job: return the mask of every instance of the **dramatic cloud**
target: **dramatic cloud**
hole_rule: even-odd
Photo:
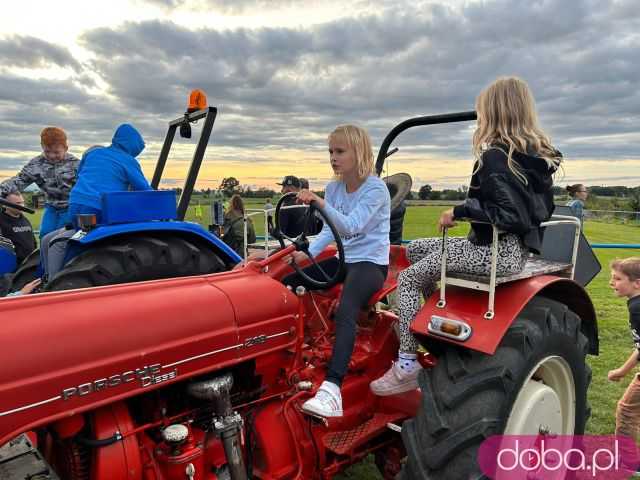
[[[48,63],[74,70],[67,81],[25,77],[24,71],[0,70],[0,124],[9,134],[2,148],[18,151],[35,129],[25,129],[24,124],[64,123],[81,144],[104,143],[117,123],[128,120],[138,124],[152,147],[161,141],[167,121],[183,113],[188,92],[195,87],[207,91],[210,103],[221,108],[211,146],[213,162],[229,157],[215,152],[236,147],[236,156],[256,151],[255,158],[267,159],[269,152],[290,151],[308,152],[316,158],[324,151],[326,136],[337,124],[351,122],[367,126],[377,146],[392,126],[409,117],[473,109],[478,92],[499,75],[519,75],[528,81],[536,97],[542,126],[569,159],[639,159],[637,144],[640,139],[640,72],[636,60],[639,43],[640,17],[632,0],[609,2],[548,0],[526,3],[514,0],[444,4],[437,2],[356,2],[327,23],[251,28],[195,28],[161,18],[87,30],[77,40],[87,54],[81,67],[66,49],[29,37],[12,37],[0,41],[0,58],[6,66],[40,68]],[[469,159],[471,123],[410,130],[396,140],[402,151],[391,159],[417,169],[423,158]],[[143,0],[176,15],[185,11],[214,11],[232,15],[255,15],[272,10],[299,8],[304,3],[310,14],[324,2],[241,0]],[[29,40],[38,48],[24,47]],[[457,171],[448,176],[459,179]]]
[[[80,65],[66,48],[55,45],[34,37],[28,36],[11,36],[4,39],[0,39],[0,63],[5,67],[11,66],[28,68],[45,67],[52,65],[56,65],[60,67],[69,67],[75,70],[80,70]]]

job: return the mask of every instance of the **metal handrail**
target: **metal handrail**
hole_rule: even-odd
[[[494,317],[495,291],[497,280],[497,264],[499,241],[499,234],[503,232],[495,225],[485,222],[467,219],[456,219],[471,223],[491,225],[492,229],[491,259],[491,263],[488,292],[488,306],[484,318],[489,320]],[[572,250],[571,269],[571,279],[574,279],[581,228],[581,224],[579,219],[573,216],[557,215],[552,215],[551,220],[541,223],[539,227],[551,227],[566,224],[570,224],[575,226],[575,232]],[[447,265],[448,241],[448,229],[446,226],[443,230],[440,288],[440,298],[436,305],[439,308],[444,308],[446,303]]]
[[[269,256],[269,247],[268,243],[269,241],[268,218],[269,213],[274,213],[276,209],[275,207],[270,209],[246,209],[245,212],[243,221],[244,225],[244,248],[243,257],[245,261],[248,256],[248,246],[247,239],[248,235],[247,224],[247,219],[252,216],[263,214],[265,223],[265,242],[264,240],[265,255]],[[282,206],[281,210],[287,209],[306,208],[310,206],[302,204],[295,204],[297,205]]]

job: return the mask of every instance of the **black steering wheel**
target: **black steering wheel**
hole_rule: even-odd
[[[36,211],[32,209],[31,208],[8,201],[5,199],[0,197],[0,206],[4,207],[8,207],[24,212],[32,214]]]
[[[318,206],[316,202],[312,202],[306,210],[304,215],[302,232],[295,238],[291,238],[283,233],[280,228],[280,213],[284,203],[295,204],[292,200],[297,194],[294,192],[288,192],[281,197],[276,206],[275,213],[275,226],[272,234],[279,242],[282,248],[286,248],[285,239],[290,241],[295,246],[295,250],[305,253],[315,267],[323,278],[323,280],[318,280],[312,277],[308,274],[292,258],[291,267],[304,279],[307,284],[319,289],[327,289],[333,286],[342,280],[346,268],[343,243],[337,229],[324,210]],[[314,227],[316,213],[320,216],[333,235],[336,244],[337,252],[338,267],[333,275],[328,275],[315,260],[309,251],[308,233]],[[297,208],[303,208],[301,205]]]

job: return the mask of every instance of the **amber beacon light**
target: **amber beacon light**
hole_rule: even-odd
[[[183,138],[191,138],[191,127],[189,118],[189,114],[207,108],[207,98],[205,93],[199,89],[195,89],[190,93],[186,111],[184,115],[184,119],[180,125],[180,136]]]
[[[190,92],[189,99],[187,109],[187,113],[191,113],[195,111],[203,109],[207,107],[207,99],[206,95],[201,89],[195,89]]]

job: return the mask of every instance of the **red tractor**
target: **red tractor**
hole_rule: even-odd
[[[327,421],[304,414],[300,407],[320,385],[331,353],[333,331],[332,316],[341,287],[338,274],[310,289],[289,290],[282,280],[294,270],[282,259],[296,249],[305,249],[305,234],[265,260],[229,271],[7,298],[0,302],[5,345],[0,354],[0,465],[0,479],[13,480],[28,478],[76,480],[161,480],[327,479],[371,455],[385,479],[455,479],[482,478],[475,456],[482,441],[494,434],[583,434],[589,411],[586,394],[591,375],[584,356],[599,349],[594,309],[584,289],[572,279],[575,255],[567,263],[532,258],[531,267],[519,278],[443,278],[443,292],[428,300],[412,327],[427,350],[419,380],[421,389],[393,397],[375,397],[368,385],[386,370],[397,353],[396,315],[379,307],[379,302],[395,289],[397,274],[408,265],[402,246],[392,248],[388,280],[360,316],[355,348],[342,389],[345,416]],[[413,119],[394,128],[381,148],[377,165],[379,173],[391,141],[408,126],[474,119],[474,112]],[[321,254],[343,258],[340,237],[326,215],[337,244]]]

